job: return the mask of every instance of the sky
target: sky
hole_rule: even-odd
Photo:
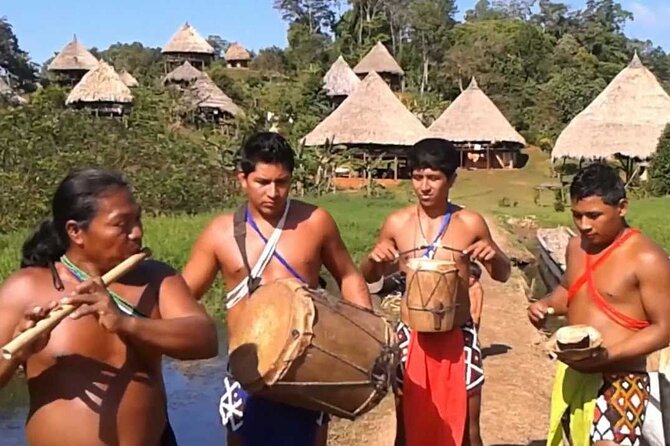
[[[273,0],[115,0],[106,2],[77,0],[34,0],[28,3],[24,0],[0,0],[0,16],[6,17],[13,26],[22,49],[28,51],[34,61],[40,64],[57,52],[76,35],[85,46],[103,49],[116,42],[130,43],[136,40],[148,46],[164,46],[172,35],[184,21],[188,21],[205,37],[215,33],[230,41],[238,41],[247,48],[254,50],[274,45],[286,47],[286,25],[282,20],[278,11],[272,9]],[[626,35],[644,40],[649,39],[670,51],[670,33],[667,28],[670,21],[670,0],[622,0],[623,6],[634,13],[635,21],[627,25]],[[475,0],[458,0],[459,16],[474,5]],[[567,0],[573,6],[583,6],[584,0]]]

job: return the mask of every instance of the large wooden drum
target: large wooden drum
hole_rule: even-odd
[[[294,279],[283,279],[260,287],[249,297],[241,301],[228,315],[230,371],[243,388],[251,393],[290,405],[323,412],[352,420],[374,408],[384,397],[395,378],[395,371],[400,356],[394,331],[380,315],[342,300],[332,301],[323,291],[309,289]]]
[[[453,329],[459,280],[458,269],[456,263],[452,261],[420,258],[413,258],[408,261],[407,285],[405,295],[401,302],[401,320],[413,330],[419,332],[445,332]]]

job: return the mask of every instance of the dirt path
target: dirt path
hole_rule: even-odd
[[[520,271],[515,269],[513,276],[506,284],[495,283],[487,275],[482,281],[485,292],[481,334],[481,345],[483,350],[486,381],[483,390],[483,408],[481,418],[482,437],[486,446],[544,445],[548,426],[550,393],[555,368],[540,348],[544,338],[528,323],[526,314],[527,300],[524,280]],[[395,412],[392,398],[388,397],[380,406],[359,420],[353,422],[337,420],[331,424],[328,444],[334,446],[368,445],[373,446],[392,446],[395,432]],[[494,237],[505,251],[515,256],[525,255],[513,241],[511,236],[489,221]]]
[[[541,351],[541,343],[544,339],[527,321],[525,309],[527,304],[520,277],[513,277],[510,284],[502,285],[492,281],[487,277],[483,281],[485,292],[481,331],[480,335],[483,350],[486,381],[483,390],[483,408],[481,422],[484,444],[489,445],[515,445],[544,444],[549,418],[549,407],[550,393],[554,370],[554,366]]]

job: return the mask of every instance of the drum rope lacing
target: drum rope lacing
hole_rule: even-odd
[[[330,383],[322,382],[300,382],[296,383],[282,382],[278,382],[273,385],[292,386],[310,386],[345,385],[363,385],[372,384],[379,390],[385,389],[388,385],[389,380],[394,383],[393,374],[398,361],[400,349],[398,340],[391,345],[391,328],[387,327],[384,340],[380,340],[369,330],[339,311],[334,311],[334,313],[362,331],[382,346],[382,352],[377,358],[370,372],[370,379],[366,381],[358,381]],[[323,348],[316,343],[312,343],[312,347],[338,360],[356,370],[363,373],[368,373],[368,370],[349,361]],[[317,294],[321,294],[321,290],[310,290]],[[347,302],[346,305],[357,306]]]

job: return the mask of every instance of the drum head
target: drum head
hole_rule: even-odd
[[[433,271],[441,273],[446,273],[457,269],[455,261],[445,260],[441,260],[421,258],[410,258],[407,263],[408,268],[414,271],[422,270],[423,271]]]
[[[306,288],[295,279],[284,279],[260,287],[249,297],[240,302],[229,314],[228,321],[230,361],[231,372],[244,388],[251,391],[259,390],[264,386],[273,384],[282,377],[293,361],[302,354],[311,342],[313,335],[312,329],[315,315],[314,305]]]

